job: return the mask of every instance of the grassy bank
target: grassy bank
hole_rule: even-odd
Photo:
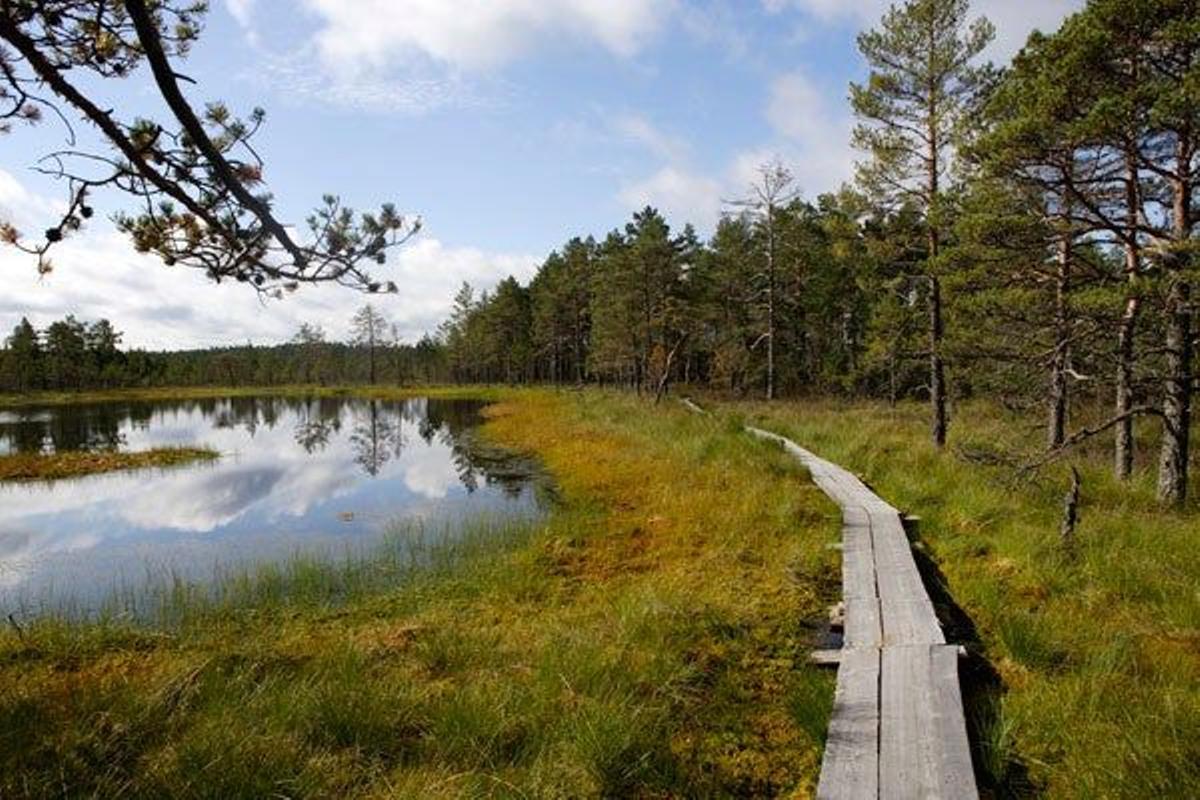
[[[0,408],[30,405],[50,406],[88,403],[199,400],[239,397],[360,397],[392,400],[413,397],[495,399],[504,393],[497,387],[429,386],[348,385],[330,386],[308,385],[282,386],[258,387],[207,386],[199,387],[157,387],[134,389],[67,391],[40,391],[20,394],[0,393]]]
[[[88,624],[43,620],[0,632],[0,796],[246,797],[251,796],[681,796],[807,794],[815,782],[832,690],[831,675],[806,666],[813,628],[839,590],[836,557],[823,545],[837,533],[836,514],[788,457],[729,428],[674,408],[654,409],[625,396],[521,391],[491,409],[487,432],[496,442],[537,453],[558,481],[562,502],[543,522],[485,522],[448,544],[433,543],[419,559],[388,555],[353,566],[302,562],[238,580],[214,598],[202,599],[184,588],[163,597],[159,624],[135,626],[118,618]]]
[[[1200,515],[1163,511],[1155,504],[1149,435],[1142,451],[1142,468],[1131,487],[1117,486],[1110,475],[1107,437],[1022,481],[1008,468],[981,464],[980,454],[997,454],[1040,434],[1039,421],[1012,416],[981,405],[961,408],[948,451],[939,455],[929,444],[926,408],[822,403],[742,404],[718,406],[727,416],[755,420],[858,472],[892,502],[921,516],[921,536],[926,549],[944,573],[954,599],[974,624],[975,646],[997,671],[975,702],[974,713],[983,730],[984,764],[990,781],[1001,793],[1037,789],[1054,798],[1200,797]],[[1059,523],[1069,463],[1077,464],[1083,475],[1081,519],[1074,550],[1065,549],[1059,539]],[[958,620],[958,634],[973,637],[967,619]]]
[[[71,451],[56,453],[25,453],[0,455],[0,481],[49,481],[124,470],[170,467],[218,459],[220,453],[209,448],[187,447],[165,447],[133,452],[113,451],[85,452]]]

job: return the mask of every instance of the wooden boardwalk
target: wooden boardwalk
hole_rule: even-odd
[[[860,798],[974,800],[978,795],[973,773],[958,675],[958,647],[947,644],[913,557],[900,514],[850,472],[807,451],[787,438],[755,428],[746,428],[753,435],[779,443],[807,467],[815,483],[841,507],[843,514],[843,594],[845,607],[844,642],[841,650],[833,709],[817,794],[820,799]]]

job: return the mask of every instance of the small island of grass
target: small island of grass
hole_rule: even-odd
[[[0,481],[17,481],[58,480],[123,470],[172,467],[199,461],[210,461],[219,458],[219,452],[207,447],[161,447],[137,452],[105,451],[96,452],[68,451],[56,453],[21,453],[0,456]]]

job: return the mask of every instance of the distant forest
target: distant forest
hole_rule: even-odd
[[[1139,418],[1157,419],[1158,490],[1164,504],[1183,504],[1187,491],[1196,373],[1196,190],[1200,152],[1200,12],[1184,0],[1092,0],[1053,34],[1035,33],[1012,63],[999,67],[979,62],[994,33],[987,20],[972,18],[967,0],[940,0],[897,5],[857,40],[870,74],[848,88],[860,158],[855,183],[825,193],[797,185],[786,163],[767,163],[741,199],[733,198],[710,240],[648,208],[605,236],[575,236],[548,256],[527,286],[510,277],[484,293],[464,284],[439,332],[414,345],[388,338],[386,319],[357,325],[353,344],[331,343],[305,325],[290,344],[174,353],[119,353],[111,326],[64,320],[39,333],[23,323],[7,341],[0,378],[7,390],[137,385],[328,383],[369,380],[589,384],[618,385],[661,398],[677,382],[748,396],[826,395],[927,401],[934,444],[946,444],[951,399],[988,398],[1016,410],[1044,415],[1043,446],[1052,453],[1102,434],[1113,438],[1113,472],[1126,479],[1134,470],[1134,423]]]
[[[1187,492],[1196,374],[1197,185],[1200,163],[1200,10],[1183,0],[1092,0],[1052,34],[1034,33],[1010,65],[980,63],[994,32],[985,18],[972,19],[967,0],[939,0],[895,5],[857,41],[870,74],[848,88],[859,160],[855,184],[824,194],[796,185],[786,164],[767,163],[741,200],[733,199],[711,240],[702,243],[691,228],[674,229],[651,207],[600,239],[575,237],[548,258],[527,287],[509,279],[482,296],[464,286],[441,335],[451,376],[464,381],[604,382],[660,395],[676,380],[746,395],[818,394],[929,401],[934,445],[946,444],[950,398],[987,397],[1016,410],[1044,415],[1044,439],[1030,443],[1054,453],[1098,435],[1112,436],[1114,473],[1126,479],[1134,469],[1135,419],[1157,419],[1158,496],[1166,504],[1181,505]]]
[[[446,381],[442,347],[430,337],[405,345],[383,335],[344,342],[327,341],[321,329],[303,324],[294,338],[287,343],[268,346],[248,345],[167,352],[120,348],[122,334],[107,320],[86,323],[69,316],[39,331],[24,318],[7,338],[0,352],[0,392],[23,393],[42,390],[63,391],[174,386],[276,386],[294,384],[331,385],[372,381],[391,383]],[[373,307],[366,307],[376,322],[383,321]]]

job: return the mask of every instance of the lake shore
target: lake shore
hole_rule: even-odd
[[[265,794],[284,784],[300,794],[485,796],[503,784],[531,794],[687,796],[801,794],[815,787],[831,701],[832,675],[807,665],[818,622],[839,596],[838,513],[786,455],[741,433],[745,421],[789,436],[859,474],[890,502],[921,515],[917,552],[928,576],[949,593],[938,600],[949,637],[971,649],[963,671],[981,788],[995,796],[1089,797],[1191,796],[1200,785],[1200,668],[1194,512],[1164,512],[1156,505],[1150,465],[1142,464],[1131,487],[1115,484],[1101,443],[1072,452],[1084,482],[1080,527],[1071,549],[1059,540],[1064,464],[1018,484],[1003,463],[981,463],[969,454],[1012,445],[1026,420],[982,403],[970,407],[975,429],[957,431],[946,453],[928,445],[923,407],[825,401],[759,403],[702,397],[708,418],[613,391],[491,388],[484,435],[497,445],[535,454],[556,480],[561,500],[543,521],[479,522],[460,541],[422,556],[353,565],[300,562],[247,575],[214,603],[180,590],[162,597],[162,624],[29,622],[0,633],[0,769],[0,795],[17,786],[69,785],[83,795],[135,784],[141,794],[173,794],[204,781],[228,795]]]
[[[476,386],[472,387],[433,385],[335,385],[295,384],[286,386],[244,387],[221,386],[159,387],[101,390],[65,391],[42,390],[20,394],[0,393],[0,408],[24,406],[54,406],[76,404],[220,399],[246,397],[337,397],[396,400],[417,397],[494,400],[504,392],[503,386]]]
[[[172,467],[219,459],[220,454],[211,448],[199,447],[162,447],[147,450],[127,452],[123,451],[71,451],[52,453],[23,453],[0,455],[0,481],[18,482],[37,481],[51,481],[126,470]]]
[[[297,561],[238,577],[212,600],[180,586],[163,593],[159,624],[135,624],[120,615],[85,623],[50,619],[20,620],[0,635],[0,794],[17,797],[59,792],[172,796],[202,784],[221,796],[302,795],[464,796],[494,793],[498,785],[558,796],[773,794],[814,788],[832,694],[832,674],[806,664],[815,628],[837,591],[836,555],[823,546],[837,531],[836,513],[787,457],[671,405],[652,412],[634,397],[600,392],[485,390],[502,401],[490,407],[483,434],[497,444],[536,455],[555,479],[561,498],[544,521],[481,521],[413,560],[389,554],[362,563]]]

